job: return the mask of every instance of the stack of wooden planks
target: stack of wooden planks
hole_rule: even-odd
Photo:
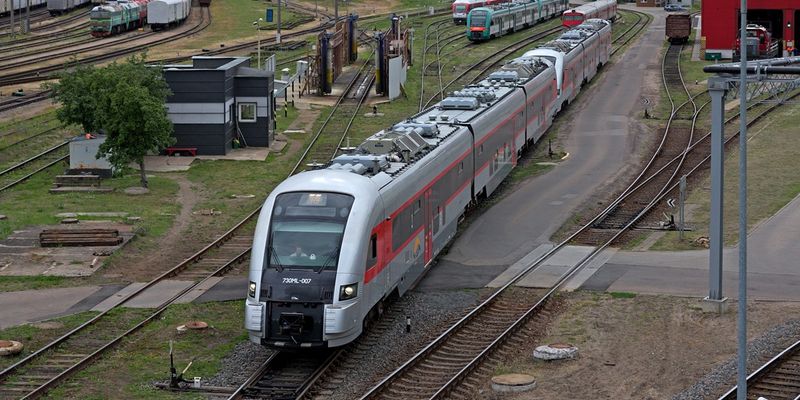
[[[78,246],[114,246],[123,242],[123,237],[120,237],[118,229],[92,228],[80,229],[44,229],[39,235],[39,239],[41,247]]]

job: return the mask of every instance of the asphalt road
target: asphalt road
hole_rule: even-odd
[[[512,264],[541,244],[550,243],[550,236],[571,217],[574,211],[605,185],[624,175],[633,162],[638,124],[632,117],[643,112],[642,89],[648,79],[659,76],[663,39],[664,13],[658,13],[648,31],[629,48],[624,55],[613,64],[605,66],[594,85],[580,94],[579,101],[569,107],[578,109],[557,118],[574,118],[559,132],[560,138],[569,157],[547,173],[529,180],[474,220],[455,241],[448,252],[419,285],[420,289],[452,288],[456,281],[464,287],[480,287],[489,282],[507,266]]]

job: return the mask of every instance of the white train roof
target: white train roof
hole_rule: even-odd
[[[472,122],[522,85],[549,69],[555,67],[558,87],[561,87],[564,56],[591,34],[582,30],[567,37],[576,39],[551,41],[541,47],[527,52],[521,57],[512,60],[479,82],[452,93],[432,107],[406,120],[372,135],[350,153],[341,155],[333,159],[325,171],[340,171],[367,176],[381,188],[432,152],[456,133],[467,129],[464,125]],[[601,30],[603,24],[586,24],[588,29]]]

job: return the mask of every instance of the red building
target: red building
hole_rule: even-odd
[[[731,58],[736,41],[740,17],[739,12],[740,0],[704,0],[701,5],[702,19],[702,34],[706,39],[706,58],[709,59],[714,57]],[[784,51],[795,47],[799,32],[796,21],[800,20],[800,0],[747,0],[747,24],[760,24],[772,33],[773,40],[781,40],[781,47]]]

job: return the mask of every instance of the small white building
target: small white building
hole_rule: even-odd
[[[96,158],[100,145],[106,141],[106,135],[88,135],[88,134],[73,138],[69,143],[70,161],[69,174],[71,175],[91,173],[106,178],[111,177],[113,171],[112,166],[106,158]]]

